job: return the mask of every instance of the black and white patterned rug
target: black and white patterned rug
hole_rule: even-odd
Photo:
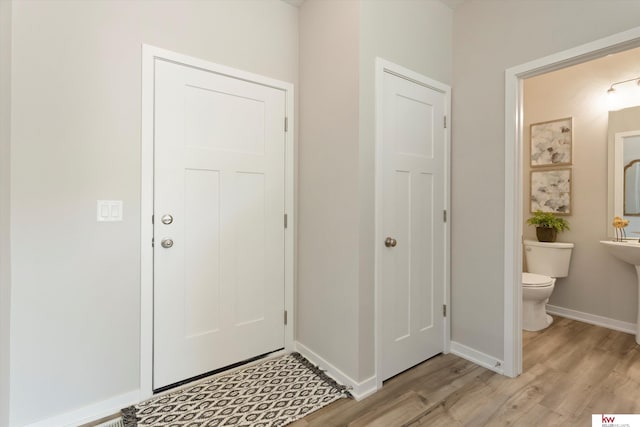
[[[149,400],[122,410],[125,427],[164,426],[187,426],[191,427],[238,426],[273,427],[286,425],[338,399],[350,396],[345,387],[339,385],[298,353],[292,353],[235,371],[229,374],[212,378],[176,392]]]

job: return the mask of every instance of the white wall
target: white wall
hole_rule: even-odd
[[[611,83],[628,79],[640,75],[640,49],[634,49],[531,78],[524,81],[523,171],[523,229],[525,238],[535,240],[535,228],[526,224],[526,219],[530,217],[530,166],[530,124],[566,117],[573,117],[572,213],[565,218],[570,222],[571,230],[560,233],[557,240],[575,243],[568,278],[558,279],[549,303],[555,306],[631,323],[636,323],[637,299],[637,283],[635,269],[608,254],[598,241],[607,239],[607,228],[614,218],[607,218],[608,180],[608,115],[607,90]],[[629,232],[635,231],[630,225]],[[630,233],[629,237],[638,236]]]
[[[140,117],[141,45],[145,43],[297,84],[297,9],[278,0],[163,1],[125,2],[99,1],[27,0],[13,3],[13,39],[11,205],[12,222],[11,425],[19,426],[63,413],[139,388],[140,200]],[[96,224],[96,199],[124,200],[124,222]]]
[[[358,276],[358,86],[359,1],[307,0],[300,8],[300,120],[298,196],[298,225],[297,340],[353,379],[357,379],[358,365],[359,303],[357,290]]]
[[[452,11],[441,2],[425,0],[343,1],[307,0],[300,8],[300,80],[301,84],[299,164],[298,341],[331,363],[356,382],[362,382],[375,375],[374,296],[374,57],[379,56],[443,82],[450,83],[452,62]]]
[[[504,73],[506,69],[637,26],[640,13],[640,2],[620,0],[585,0],[578,3],[570,0],[542,1],[531,0],[513,1],[486,0],[466,2],[456,8],[454,15],[453,71],[452,222],[452,339],[460,343],[499,359],[503,358],[503,337],[504,175]]]
[[[10,189],[10,137],[11,103],[11,24],[12,2],[8,1],[0,1],[0,426],[9,425],[9,367],[10,295],[10,232],[9,211]]]

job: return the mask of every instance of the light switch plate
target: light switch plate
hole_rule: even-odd
[[[97,222],[114,222],[123,220],[123,202],[120,200],[97,200]]]

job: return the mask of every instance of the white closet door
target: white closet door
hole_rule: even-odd
[[[382,380],[389,378],[443,351],[444,341],[443,319],[444,259],[445,229],[443,220],[445,181],[445,163],[444,94],[409,80],[384,72],[382,117],[383,125],[383,215],[382,219],[385,236],[392,240],[377,243],[385,246],[382,252]]]

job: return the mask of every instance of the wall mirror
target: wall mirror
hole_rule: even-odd
[[[609,188],[607,225],[609,237],[614,237],[615,233],[611,223],[613,217],[619,216],[630,221],[626,230],[628,238],[640,238],[640,107],[632,107],[616,111],[609,112],[608,135],[608,162]]]
[[[623,216],[640,216],[640,158],[636,158],[624,165],[624,190],[623,205],[624,207]],[[640,135],[633,137],[632,135],[632,141],[627,141],[628,145],[635,141],[636,144],[640,144]]]

